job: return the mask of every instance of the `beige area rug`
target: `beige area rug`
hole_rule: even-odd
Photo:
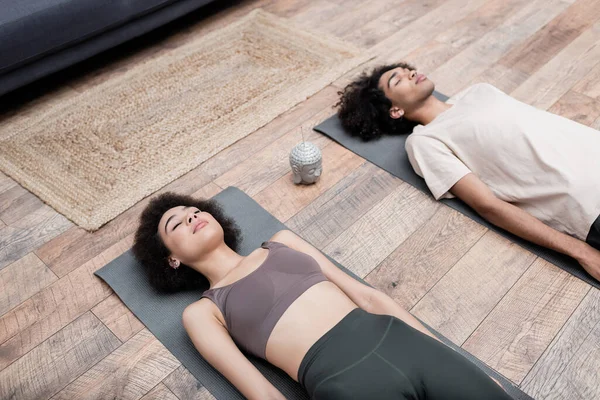
[[[138,65],[126,73],[68,100],[51,98],[35,106],[34,112],[24,112],[0,121],[0,169],[75,223],[87,230],[95,230],[147,196],[194,168],[213,155],[249,134],[321,89],[341,75],[366,60],[358,49],[334,39],[307,32],[285,20],[260,10],[256,10],[236,22],[203,36],[150,62]]]

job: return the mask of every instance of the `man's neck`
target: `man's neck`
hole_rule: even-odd
[[[406,114],[406,118],[410,120],[415,121],[423,125],[426,125],[432,122],[438,115],[452,107],[452,105],[443,102],[431,95],[416,109],[409,114]]]

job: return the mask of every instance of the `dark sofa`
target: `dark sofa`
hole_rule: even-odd
[[[156,28],[215,0],[0,0],[0,96],[31,82],[83,60]]]

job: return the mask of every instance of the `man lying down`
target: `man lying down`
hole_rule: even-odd
[[[535,108],[516,100],[489,84],[476,84],[456,95],[446,104],[433,97],[434,83],[405,63],[376,67],[370,74],[364,73],[341,92],[338,114],[342,124],[346,130],[367,140],[386,134],[405,132],[414,126],[413,133],[406,139],[406,149],[412,168],[425,180],[435,199],[458,197],[491,223],[534,243],[550,248],[575,258],[595,279],[600,280],[600,132],[565,118]]]

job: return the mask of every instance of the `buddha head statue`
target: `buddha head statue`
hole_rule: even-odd
[[[294,147],[291,152],[289,157],[290,163],[293,173],[293,180],[295,184],[311,184],[317,182],[322,172],[322,157],[320,149],[317,146],[310,142],[302,142]]]

